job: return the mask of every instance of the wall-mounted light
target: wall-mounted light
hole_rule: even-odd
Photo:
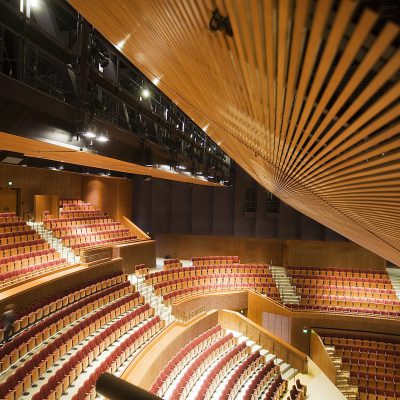
[[[143,89],[141,93],[142,97],[145,99],[149,98],[151,94],[149,89],[147,88],[143,88]]]
[[[87,138],[92,139],[96,138],[97,135],[96,134],[93,130],[89,129],[87,130],[82,134]]]
[[[110,140],[108,136],[103,133],[100,134],[100,135],[96,137],[96,141],[103,143],[108,142]]]

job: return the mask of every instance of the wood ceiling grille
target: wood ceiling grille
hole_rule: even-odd
[[[89,1],[69,0],[71,4],[109,40],[116,45],[124,41],[122,52],[151,79],[160,78],[158,87],[169,96],[243,168],[261,184],[294,208],[400,266],[400,74],[399,25],[366,8],[363,3],[351,0],[137,0],[93,0]],[[211,32],[208,27],[211,14],[216,7],[223,16],[229,15],[234,37],[229,37],[223,32]]]

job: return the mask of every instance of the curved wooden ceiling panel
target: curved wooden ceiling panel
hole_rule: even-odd
[[[159,87],[202,127],[239,164],[260,183],[291,206],[400,266],[400,81],[399,26],[393,22],[384,21],[374,12],[351,0],[182,0],[94,0],[88,1],[68,0],[73,6],[115,45],[124,41],[123,53],[150,78],[160,78]],[[208,28],[211,12],[217,7],[222,15],[229,15],[234,35],[230,38],[223,32],[212,33]]]

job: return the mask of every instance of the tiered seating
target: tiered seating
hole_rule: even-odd
[[[192,263],[194,266],[213,265],[226,264],[230,264],[239,263],[240,261],[238,256],[203,256],[199,257],[192,257]]]
[[[18,312],[16,319],[13,324],[12,334],[16,334],[33,324],[71,304],[90,295],[115,285],[123,283],[127,281],[127,276],[122,274],[122,272],[115,272],[117,273],[102,277],[90,282],[85,283],[62,292],[40,300],[32,304],[28,307]],[[4,337],[3,329],[0,329],[0,341],[2,341]]]
[[[46,218],[44,222],[45,228],[53,231],[54,236],[62,240],[64,245],[73,249],[76,254],[80,254],[81,250],[89,247],[131,241],[137,239],[131,232],[120,223],[115,221],[108,217],[106,213],[94,208],[90,203],[85,203],[81,200],[73,199],[60,200],[60,218]]]
[[[17,216],[13,213],[1,213],[0,218],[0,287],[6,286],[27,279],[62,268],[67,267],[66,260],[59,255],[45,240],[41,238],[39,234]]]
[[[182,264],[180,260],[178,259],[165,259],[163,268],[164,270],[168,270],[182,267]]]
[[[149,267],[144,264],[137,264],[139,265],[135,265],[134,269],[135,271],[135,275],[140,276],[147,274],[148,274],[149,271]]]
[[[94,384],[101,372],[114,368],[126,359],[136,349],[162,328],[163,322],[158,317],[154,318],[154,310],[144,300],[125,277],[120,274],[97,281],[57,298],[53,307],[65,303],[60,309],[43,317],[36,323],[28,325],[27,329],[16,335],[0,351],[1,369],[6,376],[6,380],[0,376],[0,399],[14,400],[27,391],[34,392],[33,399],[59,399],[63,393],[91,363],[96,362],[99,366],[80,389],[77,396],[83,399],[90,394],[94,395]],[[98,360],[99,355],[104,351],[109,351],[106,361]],[[50,368],[54,371],[48,379],[40,380]],[[45,306],[35,310],[35,315],[43,313]],[[118,340],[118,344],[110,352],[109,347]]]
[[[154,286],[155,293],[163,296],[164,301],[170,303],[176,300],[193,294],[206,293],[224,290],[229,290],[252,289],[276,299],[279,299],[279,292],[275,285],[269,266],[262,264],[232,264],[228,265],[207,265],[201,266],[183,267],[155,272],[145,275],[145,283]]]
[[[4,213],[0,213],[0,224],[10,223],[19,222],[20,220],[18,216],[17,216],[15,212],[2,212]]]
[[[396,317],[400,316],[400,301],[398,301],[389,277],[386,271],[342,269],[337,268],[301,267],[288,267],[287,271],[292,283],[296,288],[297,293],[302,297],[299,305],[288,305],[295,309],[353,313],[375,315],[389,317]]]
[[[325,345],[333,345],[335,348],[335,356],[342,358],[342,369],[350,372],[350,383],[359,387],[359,400],[392,400],[400,398],[400,383],[398,377],[398,373],[400,366],[400,341],[372,338],[364,337],[358,333],[353,335],[349,334],[340,334],[340,338],[337,334],[325,335],[322,338]]]
[[[258,397],[265,392],[265,399],[277,399],[286,391],[287,382],[283,380],[280,374],[279,366],[275,366],[273,361],[265,362],[265,357],[258,352],[252,353],[249,347],[244,342],[239,344],[237,339],[233,337],[232,333],[227,334],[220,326],[215,326],[194,339],[180,350],[169,362],[160,373],[152,385],[150,391],[161,397],[171,399],[183,399],[193,395],[196,399],[210,399],[218,390],[220,399],[250,398],[254,395]],[[245,393],[244,386],[249,387]]]

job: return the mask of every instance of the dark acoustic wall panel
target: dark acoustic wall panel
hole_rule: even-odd
[[[234,232],[234,189],[230,187],[229,188],[213,189],[213,235],[218,236],[233,236]]]
[[[152,180],[151,183],[152,187],[151,204],[151,232],[163,233],[167,233],[171,232],[171,188],[172,182],[165,180]]]
[[[212,235],[213,208],[213,190],[203,186],[194,185],[192,191],[192,226],[191,233],[195,235]]]
[[[193,185],[175,182],[171,186],[171,233],[178,234],[189,234],[191,231],[192,196],[192,186]]]

